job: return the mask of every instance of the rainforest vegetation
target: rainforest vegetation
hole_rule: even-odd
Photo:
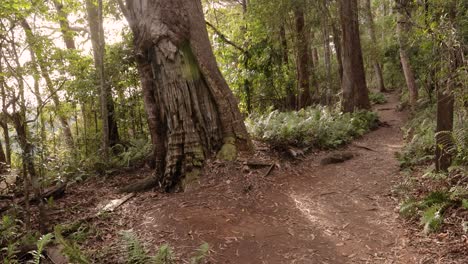
[[[199,211],[172,218],[172,213],[183,209],[192,199],[199,209],[205,202],[223,199],[248,219],[262,210],[247,211],[243,195],[259,203],[250,193],[294,189],[292,171],[304,169],[304,174],[326,183],[328,175],[309,168],[314,160],[325,157],[320,166],[353,173],[361,158],[381,174],[375,185],[385,187],[374,199],[394,199],[378,210],[387,213],[386,218],[399,219],[387,229],[410,230],[404,235],[418,234],[422,242],[403,247],[411,257],[396,263],[420,263],[408,261],[435,254],[443,261],[430,263],[466,263],[468,259],[468,36],[468,2],[460,0],[39,0],[1,0],[0,5],[0,257],[4,263],[295,263],[299,257],[281,247],[281,240],[267,242],[281,256],[275,260],[262,250],[242,251],[249,243],[232,235],[219,240],[199,234],[193,214],[212,215]],[[164,216],[169,226],[188,225],[192,243],[188,246],[183,239],[156,229],[145,234],[137,226],[158,221],[143,220],[126,206],[139,210],[152,204],[173,206]],[[299,185],[309,186],[312,200],[342,192],[316,189],[321,184],[308,180]],[[217,186],[228,187],[239,181],[239,193],[230,198],[222,198]],[[325,252],[334,257],[328,263],[351,263],[355,255],[347,253],[345,260],[335,259],[340,253]],[[302,263],[313,263],[321,258],[319,253],[302,258]],[[284,209],[303,211],[296,199]],[[385,132],[369,145],[367,136]],[[439,251],[434,248],[442,239],[447,247]],[[235,251],[224,251],[232,243],[240,245]],[[369,263],[381,263],[376,253]],[[279,206],[283,200],[266,204]],[[351,169],[339,167],[355,163]],[[270,229],[265,236],[276,236]],[[204,217],[203,223],[214,221]],[[271,218],[280,216],[269,212]]]

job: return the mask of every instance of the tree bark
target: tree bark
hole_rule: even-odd
[[[408,90],[409,94],[409,102],[412,108],[416,106],[418,98],[418,88],[416,84],[414,73],[410,63],[410,59],[408,53],[409,44],[408,40],[408,36],[410,29],[410,25],[407,17],[408,15],[409,5],[408,0],[396,0],[396,8],[398,12],[397,19],[397,32],[398,40],[400,48],[399,51],[400,55],[400,59]]]
[[[3,131],[4,138],[5,144],[5,161],[7,165],[11,165],[11,149],[9,133],[8,126],[6,118],[6,113],[3,113],[4,109],[5,111],[7,107],[6,97],[6,93],[4,83],[4,76],[0,74],[0,95],[2,103],[2,112],[0,112],[0,126],[2,127]],[[2,56],[0,56],[0,72],[3,72]],[[2,48],[0,43],[0,49]]]
[[[309,53],[308,31],[305,27],[305,20],[304,13],[301,7],[296,7],[294,12],[296,31],[297,55],[297,82],[299,92],[298,93],[299,98],[298,103],[296,108],[299,109],[303,108],[312,104],[312,95],[310,89],[310,69],[311,57]]]
[[[378,50],[377,45],[377,40],[375,30],[375,26],[373,18],[371,2],[371,0],[365,0],[365,13],[366,13],[369,32],[373,47],[371,51],[372,51],[371,57],[376,77],[377,83],[377,87],[380,92],[386,92],[381,66],[379,62]]]
[[[3,149],[3,145],[0,139],[0,173],[4,172],[4,171],[6,167],[7,162],[5,153]]]
[[[236,99],[219,71],[208,37],[200,1],[188,0],[177,0],[171,1],[155,0],[127,1],[125,6],[121,0],[119,3],[129,23],[134,35],[135,50],[144,96],[145,107],[150,131],[155,152],[156,172],[151,183],[156,183],[167,191],[177,190],[196,178],[204,161],[218,151],[217,157],[221,159],[235,159],[238,149],[250,149],[250,143],[243,120],[238,108]]]
[[[329,30],[330,26],[329,19],[328,15],[324,15],[322,19],[323,44],[324,50],[324,62],[326,73],[326,81],[325,79],[326,87],[326,91],[325,100],[327,104],[331,104],[331,93],[332,95],[331,87],[331,83],[332,79],[331,74],[331,57],[330,38],[330,34]],[[325,11],[324,14],[328,9],[327,4],[327,0],[323,0],[321,8],[321,10]]]
[[[76,49],[76,45],[74,39],[74,32],[70,30],[70,27],[68,19],[68,15],[63,9],[63,4],[57,0],[53,0],[54,5],[57,11],[58,19],[59,17],[60,30],[62,34],[63,39],[67,49],[70,50],[74,50]]]
[[[357,0],[340,0],[340,14],[342,30],[343,52],[343,77],[342,84],[343,96],[342,107],[344,112],[352,112],[358,109],[370,109],[370,105],[366,83],[362,54],[359,31],[358,14]]]
[[[455,102],[454,91],[462,88],[462,83],[457,75],[461,72],[458,68],[465,66],[463,55],[463,48],[459,46],[460,41],[448,38],[443,45],[446,49],[448,60],[448,71],[447,76],[446,87],[443,91],[439,86],[437,93],[437,116],[436,139],[435,162],[436,171],[447,172],[452,163],[452,161],[455,150],[453,139],[453,132],[454,106]],[[448,17],[454,32],[459,32],[456,21],[457,13],[457,6],[456,1],[450,1],[447,3],[448,11]]]
[[[108,158],[110,148],[119,142],[119,137],[117,124],[115,118],[115,112],[114,101],[113,101],[111,88],[108,82],[104,67],[105,45],[104,31],[103,28],[102,0],[97,0],[97,7],[95,2],[91,0],[86,0],[86,7],[88,16],[88,20],[91,36],[91,42],[92,42],[95,67],[99,77],[100,85],[100,101],[101,109],[102,131],[102,150],[104,155],[104,159],[107,160]]]

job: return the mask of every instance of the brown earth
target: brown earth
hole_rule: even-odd
[[[445,263],[420,254],[411,241],[412,232],[407,231],[398,217],[396,199],[392,194],[392,187],[400,180],[399,166],[394,154],[402,147],[403,141],[400,129],[404,115],[396,110],[398,102],[396,95],[388,95],[389,102],[376,108],[385,126],[369,133],[343,149],[354,154],[353,158],[342,163],[326,165],[320,165],[321,159],[327,156],[329,152],[310,153],[301,160],[286,160],[263,147],[253,156],[231,163],[209,162],[200,183],[183,193],[165,194],[150,192],[138,194],[112,213],[106,214],[88,223],[92,231],[83,246],[93,257],[96,263],[124,263],[125,253],[121,232],[127,230],[137,235],[153,253],[161,244],[168,243],[174,250],[178,263],[185,263],[203,241],[210,245],[209,263],[234,263],[239,264],[258,263]],[[128,182],[145,177],[151,172],[143,170],[103,179],[92,179],[69,189],[66,197],[56,201],[53,221],[73,220],[95,214],[98,207],[107,201],[124,196],[116,191]],[[276,163],[276,167],[267,175],[268,167],[248,168],[244,165],[247,159]]]

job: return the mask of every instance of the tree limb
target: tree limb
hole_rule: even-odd
[[[215,33],[215,34],[219,36],[223,41],[232,46],[238,50],[244,53],[248,53],[246,50],[239,45],[230,40],[221,32],[213,25],[210,22],[206,21],[206,25],[212,29]]]

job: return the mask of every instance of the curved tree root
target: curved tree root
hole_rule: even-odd
[[[158,186],[159,181],[158,180],[155,176],[151,176],[136,182],[120,189],[119,192],[129,193],[132,192],[143,192],[148,190],[156,186]]]

